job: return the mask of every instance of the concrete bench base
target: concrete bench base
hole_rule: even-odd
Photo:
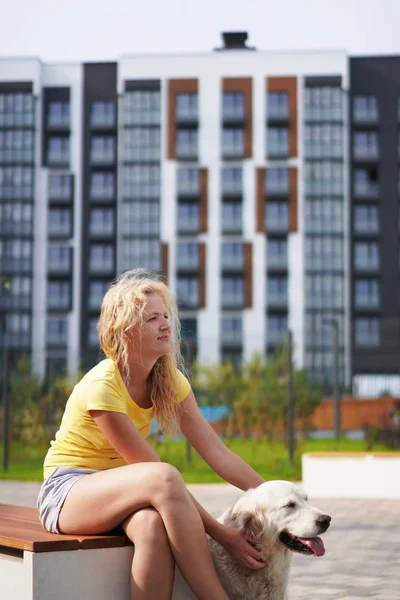
[[[354,498],[377,499],[400,499],[400,453],[309,453],[302,456],[302,479],[304,488],[310,496],[317,498]]]

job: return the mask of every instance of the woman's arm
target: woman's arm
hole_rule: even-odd
[[[182,404],[182,409],[180,421],[180,428],[183,434],[195,449],[216,473],[228,482],[237,487],[243,490],[256,487],[265,481],[260,475],[241,458],[224,445],[210,425],[203,416],[197,404],[192,390]]]

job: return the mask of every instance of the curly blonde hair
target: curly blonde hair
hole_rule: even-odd
[[[158,428],[166,434],[176,433],[178,426],[179,400],[177,390],[177,369],[184,371],[184,364],[180,349],[180,326],[177,307],[170,290],[157,274],[152,271],[144,269],[134,269],[121,274],[112,284],[103,299],[101,307],[100,317],[97,325],[101,347],[106,356],[116,362],[121,368],[125,381],[129,382],[131,374],[128,359],[128,334],[131,328],[137,323],[141,326],[143,322],[143,315],[147,302],[148,295],[155,293],[161,297],[165,304],[171,319],[172,331],[171,349],[169,353],[162,356],[155,363],[150,374],[150,397],[155,409],[155,416],[157,420]]]

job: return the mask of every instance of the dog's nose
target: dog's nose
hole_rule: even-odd
[[[331,521],[331,517],[328,515],[322,515],[317,519],[316,523],[321,529],[325,531],[327,530],[329,526]]]

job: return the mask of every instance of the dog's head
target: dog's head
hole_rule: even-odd
[[[235,526],[242,531],[250,543],[261,548],[265,554],[273,550],[288,550],[308,555],[321,556],[326,552],[322,540],[318,537],[327,530],[330,524],[331,517],[308,504],[306,493],[297,485],[286,481],[271,481],[262,484],[258,487],[248,491],[241,496],[232,509],[231,518]]]

